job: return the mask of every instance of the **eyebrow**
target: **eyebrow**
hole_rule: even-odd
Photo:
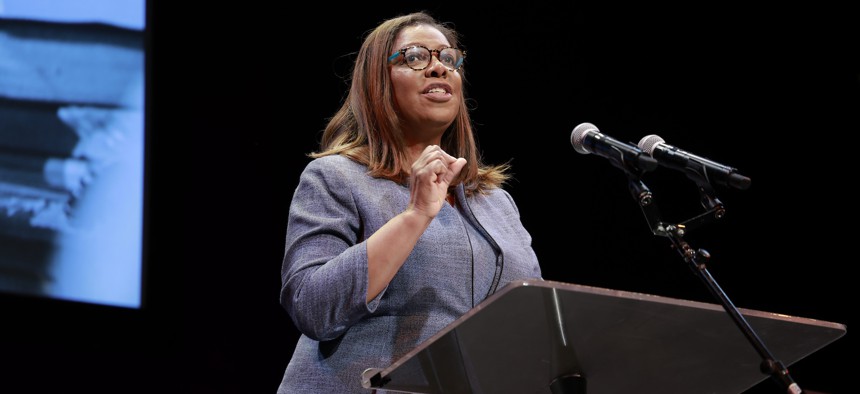
[[[409,47],[414,46],[421,46],[433,49],[433,47],[419,42],[412,42],[403,45],[399,47],[400,49]],[[448,48],[453,47],[449,44],[444,44],[439,48]]]

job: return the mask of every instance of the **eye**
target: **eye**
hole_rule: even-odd
[[[429,56],[429,52],[423,48],[417,47],[413,47],[407,49],[404,54],[405,61],[409,64],[419,64],[423,62],[426,62]]]

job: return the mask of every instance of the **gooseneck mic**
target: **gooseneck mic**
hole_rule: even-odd
[[[714,182],[721,185],[743,190],[749,188],[751,179],[738,173],[736,169],[693,154],[664,143],[664,139],[653,134],[644,137],[638,142],[638,147],[655,159],[662,166],[686,172],[700,177],[709,182]]]
[[[575,127],[571,134],[570,138],[572,146],[578,153],[585,154],[595,154],[610,160],[612,164],[624,170],[634,169],[640,171],[650,171],[656,169],[658,162],[635,146],[616,140],[601,133],[596,126],[590,123],[582,123]]]

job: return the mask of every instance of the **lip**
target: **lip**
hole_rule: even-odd
[[[446,83],[436,82],[426,85],[422,91],[422,93],[426,94],[432,89],[436,88],[440,88],[444,89],[446,94],[451,94],[452,88],[449,84]]]
[[[433,101],[441,102],[445,102],[451,100],[452,96],[452,88],[449,84],[437,82],[425,86],[421,93],[425,97]],[[430,90],[440,88],[444,90],[444,92],[436,92],[430,93]]]

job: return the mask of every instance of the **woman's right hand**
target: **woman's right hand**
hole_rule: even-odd
[[[456,158],[446,153],[437,145],[429,145],[411,166],[410,190],[411,194],[410,199],[409,209],[431,218],[435,217],[446,201],[449,185],[455,179],[467,162],[465,158]]]

